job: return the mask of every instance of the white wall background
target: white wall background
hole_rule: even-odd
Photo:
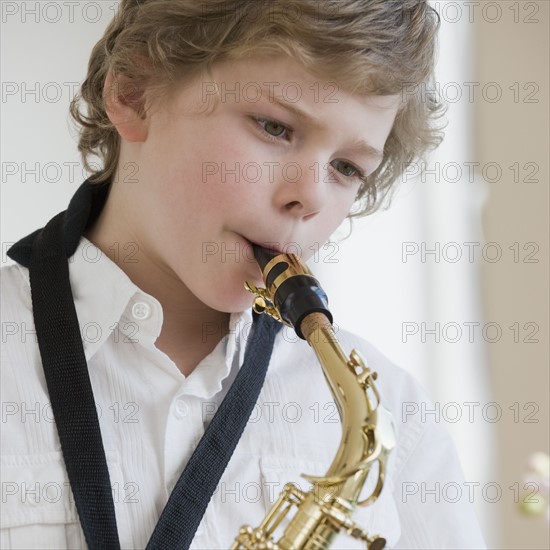
[[[1,143],[2,165],[2,214],[1,225],[4,261],[7,242],[12,242],[47,222],[54,214],[66,208],[68,201],[80,183],[85,179],[69,122],[68,107],[74,93],[85,77],[90,52],[112,17],[118,2],[109,0],[97,2],[69,2],[1,1],[2,127]]]
[[[485,351],[480,331],[486,321],[481,310],[478,272],[479,250],[483,245],[480,217],[486,194],[484,182],[470,178],[463,163],[472,160],[471,102],[459,101],[450,105],[446,140],[427,167],[439,175],[429,174],[423,180],[406,176],[390,210],[355,223],[352,237],[324,250],[335,255],[320,258],[310,264],[328,292],[336,322],[368,339],[393,361],[414,374],[442,409],[451,402],[458,403],[463,415],[468,413],[463,403],[477,402],[483,405],[491,401],[487,378]],[[1,220],[2,262],[9,244],[37,228],[66,207],[73,193],[84,178],[68,116],[68,104],[85,74],[90,51],[111,18],[118,3],[112,0],[97,2],[2,2],[2,34]],[[492,436],[488,422],[467,422],[464,417],[457,423],[446,423],[459,449],[467,480],[483,482],[494,477]],[[474,81],[473,47],[468,25],[443,23],[438,79],[441,83]],[[489,505],[476,501],[489,545],[498,547]],[[438,263],[431,253],[422,262],[421,247],[433,250],[438,242],[441,252]],[[466,242],[479,242],[474,262],[468,262]],[[440,343],[435,343],[433,334],[423,334],[424,329],[434,329],[440,322]],[[446,243],[458,243],[463,258],[453,263],[457,248]],[[454,417],[456,409],[446,408],[441,420]],[[404,246],[420,252],[404,257]],[[452,163],[459,164],[463,176],[455,180],[457,172]],[[473,344],[468,335],[469,325],[476,332]],[[448,341],[457,338],[456,326],[463,332],[455,343]],[[402,334],[405,329],[418,333]]]

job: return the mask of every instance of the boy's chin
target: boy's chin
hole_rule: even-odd
[[[207,305],[217,311],[230,314],[235,313],[240,313],[250,309],[253,305],[254,295],[245,289],[244,288],[244,280],[243,283],[243,287],[238,289],[228,290],[224,293],[219,292],[214,296],[210,296]]]

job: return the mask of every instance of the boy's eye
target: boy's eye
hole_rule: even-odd
[[[292,130],[285,125],[270,119],[254,117],[266,137],[273,141],[279,141],[282,135],[286,132],[290,135],[292,134]],[[337,160],[330,164],[333,168],[337,166],[337,170],[343,175],[349,178],[355,179],[359,181],[363,181],[365,177],[365,173],[361,170],[350,163],[342,160]]]
[[[340,167],[344,166],[344,169],[339,171],[344,175],[347,176],[352,176],[356,174],[360,175],[360,171],[354,166],[351,164],[344,161],[338,160],[334,163]]]
[[[256,118],[256,120],[263,130],[269,137],[273,137],[278,138],[286,131],[291,131],[288,127],[273,120],[268,119]]]
[[[273,121],[272,121],[267,120],[266,123],[265,128],[267,132],[274,136],[279,137],[287,128],[284,126]]]

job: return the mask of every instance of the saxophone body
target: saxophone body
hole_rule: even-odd
[[[258,288],[247,282],[245,287],[255,294],[254,311],[266,313],[288,326],[293,327],[299,337],[307,341],[317,356],[339,412],[342,428],[342,438],[335,457],[325,475],[321,477],[302,474],[313,486],[306,493],[293,484],[288,483],[258,528],[243,526],[230,549],[317,550],[329,548],[340,531],[365,542],[368,550],[382,550],[385,546],[386,540],[378,535],[371,536],[351,519],[356,506],[367,506],[377,499],[383,488],[388,456],[395,444],[396,436],[392,415],[382,404],[375,382],[377,373],[371,371],[354,348],[348,357],[340,345],[333,328],[326,295],[313,275],[296,255],[275,253],[255,246],[254,252],[267,288]],[[371,470],[378,478],[371,494],[360,500],[363,487]],[[281,525],[287,516],[290,518],[284,527]],[[291,517],[290,512],[295,507],[295,512]]]

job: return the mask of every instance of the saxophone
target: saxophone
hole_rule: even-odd
[[[243,526],[231,546],[232,550],[270,549],[275,550],[318,550],[328,548],[338,534],[342,531],[355,538],[364,541],[368,550],[383,550],[387,541],[378,535],[370,536],[351,519],[356,506],[367,506],[377,499],[383,489],[387,460],[397,438],[392,415],[381,403],[380,396],[375,384],[377,373],[370,370],[355,349],[347,356],[337,341],[326,295],[313,275],[295,254],[283,254],[254,246],[254,254],[261,270],[266,288],[258,288],[246,281],[245,288],[255,294],[253,309],[257,312],[269,314],[280,322],[293,328],[299,337],[306,340],[315,351],[338,409],[342,425],[342,439],[334,460],[323,477],[302,474],[313,486],[307,493],[291,483],[287,484],[259,527]],[[377,481],[372,494],[360,501],[361,492],[371,469],[376,464]],[[294,506],[298,508],[287,524],[277,540],[275,532]]]

